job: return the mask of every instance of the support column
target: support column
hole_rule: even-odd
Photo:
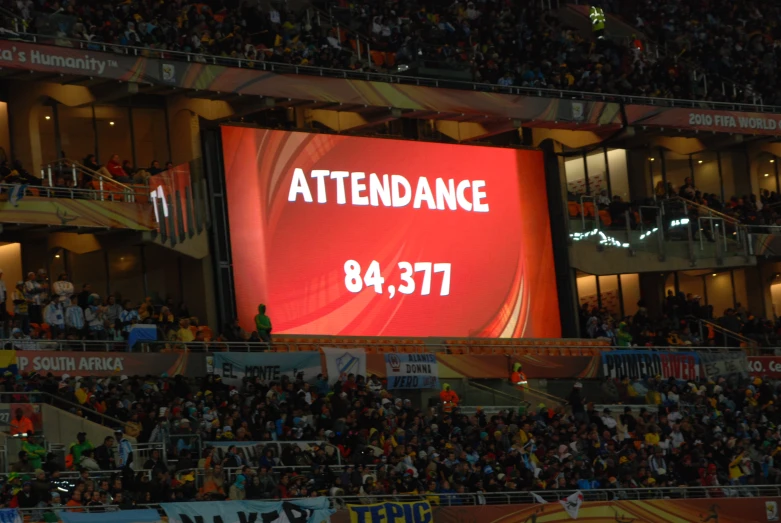
[[[552,238],[554,262],[557,279],[557,289],[563,337],[578,337],[578,315],[574,274],[569,264],[567,212],[563,190],[562,174],[559,164],[559,158],[555,151],[556,145],[552,140],[545,140],[540,146],[544,154],[545,174]]]

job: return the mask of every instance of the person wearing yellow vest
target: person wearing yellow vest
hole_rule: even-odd
[[[442,402],[442,408],[444,413],[451,413],[453,409],[458,407],[458,404],[460,400],[456,392],[452,391],[449,384],[443,384],[442,392],[441,390],[440,394],[440,398]]]
[[[604,11],[598,4],[593,4],[589,10],[589,18],[591,22],[592,29],[595,39],[604,39],[604,35],[606,18]]]
[[[522,364],[516,361],[513,366],[513,371],[510,377],[510,381],[516,389],[523,390],[528,386],[527,378],[525,374],[522,370]]]

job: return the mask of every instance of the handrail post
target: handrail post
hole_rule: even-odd
[[[100,193],[100,197],[101,201],[104,201],[104,180],[103,176],[101,176],[99,182]]]
[[[50,163],[48,166],[48,175],[49,187],[53,187],[52,171],[52,167]]]
[[[77,170],[75,165],[72,165],[72,170],[73,184],[74,188],[78,187],[78,183]]]

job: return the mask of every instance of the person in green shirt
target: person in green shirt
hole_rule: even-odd
[[[258,313],[255,317],[255,322],[256,330],[260,339],[266,343],[271,343],[271,338],[270,334],[272,329],[271,319],[266,315],[266,305],[261,303],[258,307]]]
[[[72,444],[71,443],[70,452],[73,457],[73,464],[77,469],[80,462],[81,456],[84,451],[90,449],[94,449],[94,445],[89,441],[87,440],[85,432],[79,432],[77,435],[77,442]]]
[[[618,327],[618,330],[616,334],[617,339],[617,343],[619,347],[630,347],[632,342],[632,335],[628,332],[627,328],[627,324],[625,322],[621,322]]]
[[[33,433],[29,433],[27,439],[22,442],[22,450],[27,453],[28,459],[33,469],[38,469],[42,468],[42,460],[45,459],[47,453],[46,449],[37,443]]]

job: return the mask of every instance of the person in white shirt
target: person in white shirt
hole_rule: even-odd
[[[92,293],[88,299],[88,306],[85,310],[85,320],[88,325],[90,336],[92,339],[101,340],[105,340],[107,337],[104,321],[104,309],[100,304],[100,298],[98,294]]]
[[[74,294],[74,286],[68,279],[68,275],[64,273],[59,276],[58,280],[52,286],[52,292],[54,297],[65,306],[69,305],[71,296]]]
[[[607,408],[605,408],[602,413],[601,420],[607,429],[611,431],[617,427],[617,423],[611,414],[610,410]]]
[[[65,319],[64,310],[61,304],[55,299],[50,300],[44,309],[44,321],[50,326],[52,339],[56,339],[60,334],[65,332]]]

